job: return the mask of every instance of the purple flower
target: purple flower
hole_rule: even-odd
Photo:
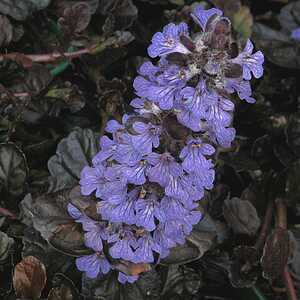
[[[209,123],[208,132],[209,136],[211,141],[212,141],[221,146],[225,148],[227,148],[231,147],[231,144],[235,137],[236,132],[234,128],[230,127],[226,127],[221,124],[212,122]]]
[[[165,233],[168,238],[173,241],[177,244],[183,245],[185,242],[185,235],[183,229],[183,224],[180,220],[176,219],[171,219],[173,220],[167,220],[164,225]]]
[[[123,284],[128,283],[126,282],[131,283],[135,282],[138,278],[138,276],[137,275],[133,276],[127,275],[121,272],[119,272],[118,277],[118,281]]]
[[[147,161],[147,159],[142,159],[142,160],[136,163],[135,165],[131,166],[124,166],[123,171],[124,176],[126,177],[129,183],[137,185],[141,185],[145,183],[146,182],[146,178],[145,175],[150,166]]]
[[[146,124],[142,122],[135,122],[133,125],[133,129],[136,131],[137,135],[132,136],[132,143],[135,149],[144,155],[149,154],[152,152],[152,147],[157,148],[159,145],[159,139],[161,132],[161,127],[159,126],[154,125],[150,123]]]
[[[148,48],[148,53],[150,57],[154,58],[158,56],[161,56],[176,52],[186,54],[191,52],[181,43],[180,38],[181,35],[188,35],[188,28],[185,23],[181,23],[177,25],[170,23],[163,28],[163,32],[158,32],[153,36],[151,45]]]
[[[170,153],[166,152],[163,154],[159,155],[152,161],[153,167],[149,170],[147,174],[150,181],[153,182],[159,183],[162,187],[166,187],[168,184],[171,176],[177,177],[183,174],[183,170],[179,163],[177,163]]]
[[[192,232],[193,226],[194,225],[200,222],[202,215],[200,211],[192,211],[188,213],[187,213],[183,220],[182,221],[182,227],[185,234],[188,235]]]
[[[123,124],[120,124],[119,122],[115,120],[111,120],[107,122],[105,130],[110,133],[114,134],[118,131],[123,130],[125,129],[124,125],[122,125],[126,123],[126,122],[128,118],[128,115],[124,114],[122,118],[122,122]]]
[[[87,218],[82,222],[83,228],[86,232],[84,236],[85,236],[85,245],[95,251],[102,251],[103,247],[102,239],[103,240],[107,240],[108,236],[108,234],[106,230],[106,226],[89,218]]]
[[[230,147],[231,143],[235,136],[235,131],[233,128],[229,128],[232,122],[232,112],[234,109],[234,104],[230,101],[220,96],[215,101],[209,104],[206,114],[207,130],[211,140],[212,141],[219,144],[224,147]]]
[[[86,167],[82,170],[80,183],[81,187],[81,193],[84,195],[89,195],[96,190],[96,197],[104,200],[111,196],[116,195],[121,196],[126,194],[126,178],[119,178],[112,172],[107,171],[103,165],[98,165],[93,168],[89,167]]]
[[[152,237],[148,232],[147,234],[143,235],[145,236],[139,238],[137,242],[137,249],[135,250],[134,261],[132,262],[139,263],[150,263],[154,262],[153,249],[154,251],[155,247]]]
[[[97,196],[102,193],[101,192],[102,187],[105,181],[104,175],[105,169],[106,168],[102,165],[100,164],[95,167],[84,167],[84,168],[81,172],[81,177],[80,181],[81,189],[81,193],[86,196],[91,194],[92,192],[96,191]]]
[[[110,271],[111,265],[103,255],[97,252],[98,253],[77,258],[76,261],[76,265],[78,269],[78,270],[86,272],[87,277],[91,278],[95,278],[100,274],[106,274]]]
[[[225,127],[230,125],[232,121],[232,112],[234,109],[234,104],[226,98],[220,96],[216,98],[215,98],[213,102],[209,103],[209,105],[206,114],[206,119],[208,123],[213,123],[221,125]]]
[[[164,221],[165,217],[157,198],[155,195],[151,195],[145,198],[139,198],[137,201],[135,205],[136,213],[136,225],[144,228],[149,231],[153,231],[156,227],[155,222],[155,218],[160,221]]]
[[[213,188],[213,184],[215,176],[215,172],[214,169],[210,168],[212,169],[206,169],[205,172],[203,172],[191,173],[190,175],[192,179],[193,184],[195,185],[198,190],[200,190],[204,188],[209,190]]]
[[[194,112],[184,107],[183,107],[177,112],[177,116],[178,122],[179,122],[186,127],[189,128],[195,132],[203,131],[203,126],[201,118],[199,116],[195,116]]]
[[[206,86],[205,80],[201,79],[198,84],[196,88],[188,87],[185,88],[181,91],[184,101],[182,102],[184,107],[188,110],[192,112],[193,112],[194,116],[201,118],[205,116],[206,111],[207,107],[209,101],[214,101],[216,97],[216,96],[209,92]]]
[[[135,205],[138,198],[140,192],[140,188],[136,188],[131,191],[125,196],[114,196],[105,201],[100,201],[98,205],[98,210],[104,220],[108,220],[112,222],[123,222],[130,225],[135,224],[136,220],[135,209]]]
[[[194,173],[196,174],[205,172],[208,169],[212,168],[212,164],[211,160],[207,160],[204,155],[212,155],[215,151],[214,147],[208,144],[202,142],[200,138],[196,139],[190,139],[187,144],[182,150],[180,154],[180,157],[183,161],[182,165],[184,170],[189,173],[195,172]]]
[[[165,223],[165,231],[167,236],[171,239],[180,244],[184,244],[185,240],[185,236],[190,234],[194,225],[198,223],[201,219],[202,215],[199,211],[190,211],[192,212],[187,212],[185,216],[181,219],[174,219],[176,218],[169,220]]]
[[[135,238],[132,232],[128,229],[125,229],[121,230],[116,234],[108,239],[108,242],[114,242],[114,244],[110,247],[109,252],[112,257],[116,259],[122,259],[134,262],[135,256],[133,249],[137,248],[137,243]]]
[[[142,152],[137,149],[134,144],[133,140],[133,136],[127,133],[124,133],[120,138],[120,142],[114,154],[113,158],[118,162],[122,164],[123,163],[129,165],[134,165],[139,162],[142,158]]]
[[[100,145],[101,149],[96,155],[93,159],[93,165],[97,165],[110,158],[113,156],[116,150],[118,145],[117,143],[106,136],[102,136],[100,140]]]
[[[138,71],[139,74],[145,77],[148,77],[151,81],[155,81],[156,79],[156,74],[161,71],[159,67],[155,66],[149,61],[145,62],[140,66],[140,67]]]
[[[199,4],[193,11],[191,14],[191,16],[196,23],[200,25],[203,31],[204,31],[206,30],[206,26],[210,18],[216,15],[217,16],[222,16],[223,14],[224,13],[220,10],[215,8],[212,8],[207,10],[203,9]]]
[[[119,196],[113,196],[106,200],[100,201],[99,201],[97,205],[97,211],[103,220],[106,220],[114,222],[114,220],[120,220],[120,216],[117,209],[119,204],[123,203],[123,199]]]
[[[195,176],[199,176],[196,174],[192,173],[190,174],[181,176],[180,179],[180,184],[182,187],[186,192],[186,197],[182,198],[178,198],[184,206],[188,209],[193,209],[198,206],[194,201],[198,201],[202,199],[204,195],[204,189],[205,185],[196,185],[195,180]]]
[[[243,100],[244,100],[249,103],[255,103],[256,101],[252,96],[251,98],[252,93],[251,86],[249,82],[249,81],[244,80],[241,78],[237,78],[231,79],[233,78],[227,78],[225,82],[225,90],[229,93],[234,93],[235,91],[237,92],[240,99]]]
[[[182,218],[186,215],[187,211],[187,209],[183,207],[182,203],[178,199],[171,197],[165,196],[161,201],[161,209],[164,213],[166,217],[167,220],[177,219],[181,219]]]
[[[151,114],[158,115],[162,112],[161,111],[158,105],[157,105],[153,102],[148,101],[144,99],[138,98],[134,98],[130,103],[131,106],[135,108],[135,112],[136,112],[141,115],[146,114]]]
[[[236,58],[232,59],[232,63],[236,63],[241,65],[243,69],[243,79],[248,80],[250,80],[252,76],[251,75],[251,71],[255,78],[261,78],[263,74],[263,70],[264,56],[261,51],[258,51],[253,54],[252,53],[254,48],[252,42],[248,39],[245,47],[243,51]]]
[[[169,254],[169,249],[177,245],[176,244],[176,243],[166,235],[164,227],[164,225],[160,224],[156,229],[153,234],[153,250],[158,253],[159,253],[161,258],[164,258],[168,256]]]
[[[187,78],[186,73],[177,66],[173,66],[165,70],[163,74],[155,78],[151,77],[147,79],[141,76],[136,77],[133,84],[137,95],[140,97],[145,98],[158,104],[160,108],[164,110],[168,110],[172,108],[174,102],[180,98],[180,91],[184,86],[186,82]]]
[[[295,29],[291,32],[291,38],[297,41],[300,41],[300,27]]]
[[[179,112],[177,114],[177,118],[179,122],[197,132],[203,130],[203,126],[202,121],[207,118],[207,110],[209,109],[209,105],[218,101],[218,97],[215,93],[211,93],[206,86],[205,80],[201,79],[198,84],[196,88],[188,87],[184,88],[181,92],[183,98],[178,107]]]
[[[165,190],[165,194],[168,196],[173,197],[179,199],[182,203],[188,207],[193,205],[193,201],[198,200],[203,197],[203,189],[198,188],[196,192],[196,194],[193,186],[193,182],[191,180],[187,175],[183,174],[182,176],[177,177],[171,176],[170,179],[169,183],[166,187]],[[199,198],[194,199],[196,198],[198,194]]]
[[[106,229],[106,225],[101,222],[96,221],[88,217],[79,210],[73,205],[70,202],[67,207],[69,215],[77,221],[75,222],[81,223],[85,232],[85,245],[90,248],[97,252],[102,251],[103,247],[102,239],[103,240],[107,240],[108,238],[108,233]]]

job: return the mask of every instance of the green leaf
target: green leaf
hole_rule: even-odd
[[[11,249],[13,244],[14,244],[14,240],[11,238],[7,236],[7,234],[1,231],[0,232],[0,263],[6,260],[8,257],[10,250]]]
[[[300,161],[299,159],[293,163],[289,168],[287,171],[287,177],[285,190],[286,194],[286,198],[289,205],[295,212],[298,217],[300,214],[300,184],[299,186],[300,178]]]
[[[23,193],[28,171],[25,157],[21,150],[13,143],[2,143],[0,146],[0,189],[13,196],[19,196]]]
[[[259,228],[261,223],[257,213],[256,208],[252,204],[252,203],[246,200],[242,200],[236,197],[229,199],[225,199],[223,209],[224,216],[227,222],[232,229],[236,234],[243,234],[254,235]]]
[[[106,276],[102,278],[90,279],[83,275],[82,286],[82,294],[87,298],[85,299],[94,300],[102,299],[109,300],[157,300],[161,299],[160,295],[161,289],[161,282],[159,274],[154,270],[147,272],[142,274],[137,281],[131,284],[120,284],[117,279],[117,272],[111,272]]]
[[[164,285],[162,293],[164,299],[177,299],[178,296],[182,296],[178,299],[190,299],[191,295],[195,295],[198,291],[202,284],[202,280],[200,274],[193,269],[189,267],[185,266],[171,265],[166,269],[164,279]]]
[[[81,171],[85,166],[90,165],[93,158],[99,150],[98,145],[98,137],[92,130],[79,128],[70,133],[68,137],[61,140],[57,147],[56,155],[51,157],[48,162],[48,168],[51,175],[50,181],[49,192],[55,192],[67,188],[71,188],[77,184],[80,178]]]
[[[263,52],[271,62],[277,65],[285,68],[296,69],[300,69],[300,49],[299,45],[289,38],[289,35],[279,31],[277,31],[263,24],[255,23],[253,27],[254,40],[255,40],[257,48],[262,48]]]
[[[23,21],[33,13],[34,11],[44,9],[50,4],[51,0],[0,0],[0,11],[2,14],[11,16],[13,18],[18,21]]]
[[[250,37],[252,33],[253,18],[251,13],[249,7],[245,6],[241,6],[239,10],[234,14],[232,18],[233,22],[233,26],[234,30],[238,32],[242,37],[246,39]]]
[[[38,197],[32,197],[30,193],[24,198],[20,204],[21,216],[22,222],[28,226],[31,226],[40,233],[43,238],[52,246],[57,250],[65,254],[73,256],[79,256],[91,253],[91,251],[84,246],[84,234],[80,224],[76,223],[67,213],[67,206],[70,201],[69,190],[64,190],[66,191],[50,194],[45,194]]]

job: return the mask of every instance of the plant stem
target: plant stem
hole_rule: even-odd
[[[63,62],[51,70],[50,72],[54,77],[58,75],[68,68],[68,67],[70,64],[70,62],[68,61],[64,61],[66,62]]]
[[[259,236],[254,246],[257,250],[261,249],[263,246],[267,236],[269,232],[269,229],[271,224],[273,212],[273,200],[269,200],[266,211],[263,225],[262,226]]]
[[[277,217],[278,227],[287,230],[287,210],[286,205],[284,199],[280,198],[277,198],[275,202],[276,204]],[[293,282],[288,269],[288,266],[286,265],[282,274],[283,278],[286,288],[288,296],[290,300],[297,300],[297,296]]]
[[[279,198],[277,198],[275,202],[276,203],[277,219],[277,226],[283,229],[287,229],[287,211],[285,203],[283,199]]]
[[[261,292],[259,288],[255,286],[253,286],[251,287],[254,293],[257,297],[259,300],[267,300],[265,297]]]
[[[297,296],[295,288],[293,282],[292,278],[288,270],[288,268],[289,267],[285,266],[284,273],[283,272],[283,277],[287,291],[289,299],[292,300],[297,300]]]
[[[63,58],[72,59],[80,57],[81,55],[90,53],[91,51],[88,47],[83,49],[72,52],[68,52],[62,53],[57,52],[45,54],[27,54],[15,53],[1,54],[0,57],[0,61],[4,60],[5,59],[17,60],[19,59],[17,58],[22,56],[28,59],[32,62],[41,63],[45,63],[54,62],[58,59]]]
[[[16,219],[18,218],[14,213],[7,209],[2,207],[0,207],[0,214],[1,214],[6,217],[8,217],[12,219]]]

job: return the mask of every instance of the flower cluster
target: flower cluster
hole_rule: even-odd
[[[85,232],[85,244],[96,253],[76,259],[77,267],[91,277],[107,273],[112,267],[112,259],[120,259],[134,263],[154,263],[167,256],[171,248],[179,244],[184,244],[186,236],[190,234],[194,225],[200,221],[201,215],[198,209],[198,202],[203,197],[205,190],[212,189],[215,175],[213,162],[211,158],[217,146],[229,147],[235,136],[235,129],[231,127],[234,108],[233,102],[229,100],[230,94],[237,93],[239,98],[250,103],[255,102],[249,81],[253,77],[258,78],[263,75],[263,55],[260,51],[253,53],[253,45],[249,39],[243,51],[239,53],[231,35],[231,24],[218,8],[205,10],[198,6],[191,14],[192,18],[199,26],[200,32],[190,36],[187,24],[183,23],[176,25],[172,23],[164,27],[162,32],[155,33],[148,49],[149,57],[159,59],[155,65],[148,61],[142,64],[134,81],[135,92],[138,97],[132,100],[131,105],[136,113],[124,116],[121,124],[115,120],[109,121],[106,128],[107,136],[103,136],[100,141],[101,151],[93,158],[93,165],[82,170],[80,183],[83,196],[95,193],[98,200],[98,212],[101,217],[101,221],[92,220],[70,204],[69,213],[76,221],[81,223]],[[122,283],[135,281],[138,276],[128,276],[120,271],[118,279]]]

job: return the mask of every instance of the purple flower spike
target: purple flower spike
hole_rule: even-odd
[[[201,7],[203,6],[198,5],[193,11],[191,14],[191,16],[196,23],[200,25],[203,31],[205,31],[207,23],[211,17],[215,15],[220,16],[224,15],[222,14],[224,13],[220,10],[215,8],[213,8],[206,10]]]
[[[105,257],[99,253],[95,253],[95,254],[85,256],[77,258],[76,261],[76,265],[79,270],[82,271],[86,272],[87,277],[91,278],[95,278],[100,274],[107,274],[110,270],[111,266]]]
[[[100,141],[101,150],[92,160],[93,166],[82,169],[80,184],[83,196],[95,193],[99,218],[91,219],[71,204],[67,205],[69,214],[76,222],[81,224],[84,231],[85,245],[97,253],[78,258],[76,262],[78,269],[86,272],[88,276],[94,278],[109,271],[110,266],[104,255],[108,253],[115,260],[123,260],[133,263],[155,263],[169,255],[171,248],[185,243],[186,237],[192,233],[193,226],[201,221],[202,216],[199,210],[199,203],[207,191],[213,189],[215,174],[213,153],[221,147],[229,148],[236,134],[235,130],[232,126],[235,105],[230,94],[236,93],[240,99],[254,104],[250,82],[251,77],[260,78],[263,74],[264,55],[259,51],[253,53],[253,44],[248,39],[245,49],[233,58],[230,49],[235,40],[231,33],[231,23],[219,9],[213,8],[206,10],[198,5],[190,15],[201,28],[200,32],[194,32],[190,37],[186,23],[166,25],[162,31],[154,34],[148,53],[153,58],[159,57],[156,62],[143,62],[133,83],[136,97],[130,102],[134,112],[130,115],[123,115],[121,124],[115,120],[109,121],[106,126],[107,136],[103,136]],[[118,278],[120,283],[131,283],[137,280],[139,276],[131,276],[119,271]],[[296,29],[292,34],[292,38],[297,39],[300,34]]]
[[[291,32],[291,38],[297,41],[300,41],[300,27],[295,29]]]
[[[242,53],[239,54],[236,58],[232,59],[232,63],[236,63],[241,65],[243,69],[243,79],[247,80],[251,80],[252,76],[251,75],[251,71],[253,75],[257,79],[263,76],[263,70],[264,56],[261,51],[258,51],[253,54],[252,53],[254,48],[252,42],[248,39],[245,47]]]
[[[180,35],[188,35],[188,28],[185,23],[181,23],[177,25],[170,23],[163,28],[163,32],[158,32],[153,36],[151,45],[148,48],[148,53],[150,57],[154,58],[158,56],[161,56],[176,52],[186,54],[191,53],[180,41]]]

